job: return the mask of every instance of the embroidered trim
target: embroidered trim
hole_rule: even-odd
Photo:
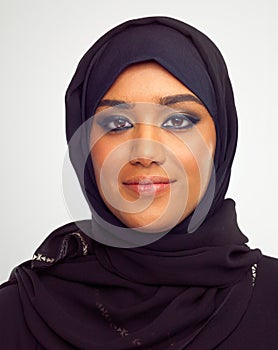
[[[78,232],[75,232],[71,234],[77,236],[80,240],[82,245],[83,253],[83,255],[87,255],[88,251],[88,243],[87,245],[86,241],[82,235]]]
[[[44,262],[51,263],[52,263],[56,260],[53,258],[51,258],[43,255],[39,253],[37,255],[35,254],[33,255],[32,260],[42,261]]]
[[[257,265],[255,262],[255,264],[251,266],[252,282],[252,287],[256,286],[255,285],[256,278],[257,272]]]
[[[97,300],[96,300],[95,304],[101,315],[112,329],[116,332],[117,332],[119,336],[124,337],[128,336],[131,337],[133,336],[129,333],[129,330],[123,327],[121,327],[115,322],[114,321],[108,310],[105,306],[104,304]],[[130,342],[137,347],[138,347],[143,345],[140,339],[136,338],[134,339],[130,339]],[[95,294],[97,299],[99,299],[100,295],[100,290],[97,288],[95,288]]]
[[[96,302],[96,305],[99,310],[101,314],[106,320],[109,324],[111,328],[112,328],[122,336],[120,337],[124,337],[129,335],[128,330],[123,327],[121,327],[117,325],[112,321],[112,317],[110,316],[109,312],[102,303],[98,302]]]

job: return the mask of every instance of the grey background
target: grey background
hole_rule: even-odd
[[[277,161],[278,139],[277,84],[278,41],[277,5],[275,1],[238,1],[226,2],[222,0],[206,1],[197,0],[145,1],[121,1],[109,2],[57,0],[39,1],[32,0],[18,1],[2,1],[0,15],[1,62],[0,66],[1,120],[0,157],[1,162],[0,233],[0,281],[6,280],[12,268],[23,261],[31,258],[36,248],[51,231],[77,217],[67,211],[62,190],[62,171],[66,148],[64,125],[64,94],[80,58],[98,37],[114,26],[125,20],[137,17],[155,15],[173,16],[199,28],[217,44],[227,63],[234,90],[239,117],[239,142],[228,197],[232,197],[237,203],[238,218],[241,229],[249,238],[250,247],[260,247],[265,254],[278,257],[278,224],[277,220],[278,170]]]

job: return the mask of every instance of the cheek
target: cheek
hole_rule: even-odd
[[[91,151],[91,156],[94,169],[96,175],[99,175],[103,168],[109,166],[114,168],[117,167],[117,168],[122,166],[121,163],[124,162],[127,157],[127,153],[124,147],[121,147],[123,143],[118,140],[112,140],[107,137],[103,137],[92,146]]]
[[[96,142],[93,147],[91,151],[91,156],[98,189],[103,199],[107,202],[111,195],[113,198],[119,196],[119,190],[118,181],[121,170],[128,162],[129,155],[130,151],[128,142],[123,142],[118,138],[104,137]],[[112,202],[114,203],[114,198]]]
[[[198,137],[190,139],[188,138],[183,146],[184,147],[177,148],[175,153],[176,153],[178,159],[182,165],[184,173],[187,178],[188,184],[189,196],[197,196],[198,194],[202,195],[204,192],[208,184],[210,178],[213,165],[213,157],[215,146],[215,141],[214,137],[210,138],[206,138],[204,134],[198,133]]]
[[[98,141],[93,147],[91,151],[91,155],[93,166],[94,167],[95,175],[99,174],[100,171],[102,166],[110,151],[105,145],[102,141]]]
[[[109,159],[109,155],[113,152],[113,146],[108,143],[107,143],[103,140],[99,140],[99,141],[95,143],[95,144],[91,150],[91,155],[94,172],[98,189],[99,192],[103,200],[105,200],[104,195],[103,184],[110,182],[110,179],[107,178],[107,172],[104,171],[106,167],[106,160]]]
[[[182,173],[181,185],[185,192],[187,192],[188,198],[189,199],[199,193],[201,180],[199,164],[199,162],[188,148],[184,148],[183,152],[179,154],[177,154],[177,158],[181,164],[183,169]]]

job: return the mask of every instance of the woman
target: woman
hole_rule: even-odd
[[[22,264],[13,270],[9,281],[2,285],[0,292],[1,320],[1,349],[226,349],[276,349],[278,341],[277,330],[278,326],[277,277],[278,265],[276,259],[264,256],[258,249],[251,250],[246,244],[248,240],[238,228],[234,201],[224,198],[228,187],[237,138],[237,119],[232,90],[224,61],[216,46],[199,31],[177,20],[164,17],[153,17],[128,21],[113,29],[97,41],[81,60],[66,94],[67,137],[71,159],[83,191],[92,212],[92,220],[72,223],[57,229],[45,240],[35,253],[33,259]]]

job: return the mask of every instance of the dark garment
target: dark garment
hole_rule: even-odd
[[[9,282],[1,288],[1,349],[101,350],[162,349],[180,350],[241,349],[274,349],[278,348],[277,327],[277,278],[278,265],[276,259],[263,257],[259,249],[250,249],[247,245],[248,240],[238,228],[234,201],[224,199],[229,182],[237,139],[237,118],[231,86],[226,67],[220,52],[206,36],[190,26],[170,18],[155,17],[128,21],[106,33],[83,57],[67,91],[66,100],[66,125],[70,156],[83,191],[92,212],[92,220],[67,225],[53,232],[36,251],[33,259],[14,269]],[[133,63],[154,60],[165,68],[196,94],[210,111],[216,128],[217,140],[214,159],[215,175],[211,177],[206,193],[194,211],[183,221],[154,243],[134,246],[108,244],[114,236],[122,242],[127,228],[108,209],[101,198],[88,152],[88,128],[76,136],[75,132],[94,112],[98,103],[123,69]],[[141,235],[130,230],[127,238],[132,239]]]
[[[246,313],[232,334],[218,346],[214,349],[225,350],[277,350],[278,340],[278,260],[271,257],[263,256],[258,264],[256,282],[251,300]],[[31,334],[25,321],[19,294],[17,281],[2,285],[0,292],[0,350],[38,350],[43,349]],[[204,350],[201,346],[199,350]],[[218,328],[214,331],[218,332]]]
[[[237,116],[233,93],[226,65],[220,52],[213,42],[205,35],[191,26],[173,18],[163,17],[147,17],[128,21],[115,27],[103,35],[85,54],[80,61],[66,93],[66,133],[68,144],[70,160],[75,170],[83,192],[90,208],[94,220],[104,229],[99,236],[104,236],[106,230],[110,231],[110,224],[117,228],[125,226],[118,218],[114,216],[104,203],[97,187],[90,155],[90,134],[92,118],[100,101],[122,71],[134,63],[154,61],[162,66],[181,82],[199,98],[207,108],[215,124],[217,140],[214,158],[215,175],[213,171],[206,192],[195,210],[180,223],[171,229],[170,234],[193,232],[203,220],[212,215],[222,204],[229,184],[232,163],[236,149],[238,130]],[[117,235],[120,239],[119,247],[122,239],[119,229]]]
[[[14,276],[18,281],[24,308],[30,324],[41,344],[67,350],[72,348],[104,350],[153,349],[211,349],[222,343],[235,329],[246,311],[253,292],[251,269],[255,267],[261,257],[260,250],[251,250],[246,244],[248,240],[238,229],[233,201],[224,200],[228,186],[237,142],[237,115],[230,81],[224,60],[216,46],[203,34],[196,29],[180,21],[164,17],[150,17],[125,22],[107,32],[90,48],[80,61],[66,93],[66,130],[70,159],[74,167],[83,192],[92,212],[92,226],[81,231],[91,238],[83,241],[87,256],[68,261],[67,251],[75,252],[74,245],[83,244],[78,235],[69,237],[57,232],[37,251],[36,257],[44,256],[54,260],[53,266],[38,275],[37,269],[42,269],[43,262],[36,259],[32,269],[15,270]],[[181,222],[172,228],[165,236],[150,244],[145,244],[146,236],[150,239],[151,235],[138,232],[126,227],[108,208],[104,202],[97,186],[90,154],[90,136],[92,117],[100,101],[122,71],[133,63],[154,61],[163,67],[194,93],[198,96],[210,113],[216,128],[216,145],[213,170],[205,193],[195,209]],[[161,168],[157,161],[153,174]],[[136,244],[143,237],[144,244]]]
[[[10,280],[1,287],[1,349],[97,349],[173,349],[207,350],[212,349],[276,349],[278,342],[276,331],[278,327],[278,302],[276,297],[278,290],[278,262],[275,258],[263,257],[258,249],[252,250],[246,245],[247,240],[237,226],[233,200],[225,200],[220,210],[203,224],[193,235],[184,235],[184,245],[173,252],[175,236],[169,235],[169,250],[160,251],[156,241],[155,248],[148,247],[129,249],[107,247],[83,234],[75,223],[66,225],[54,231],[37,250],[32,261],[28,261],[13,270]],[[91,222],[86,220],[82,225],[89,227]]]

